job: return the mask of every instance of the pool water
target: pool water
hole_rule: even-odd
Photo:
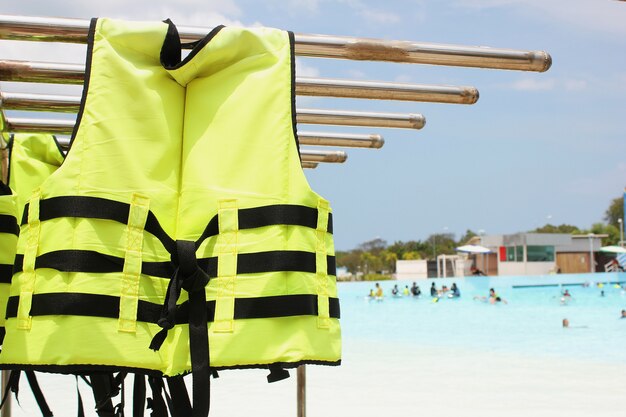
[[[392,285],[397,284],[402,289],[413,282],[395,281],[380,282],[386,295],[382,301],[371,300],[366,296],[374,282],[339,283],[344,350],[346,354],[365,342],[379,342],[430,348],[473,349],[498,353],[518,353],[530,356],[552,356],[586,360],[603,360],[626,363],[626,319],[620,319],[621,310],[626,308],[626,291],[611,285],[583,287],[584,286],[515,288],[511,285],[498,286],[496,278],[488,282],[507,303],[491,304],[473,299],[474,296],[487,296],[489,286],[473,277],[445,281],[449,289],[451,282],[456,282],[461,292],[461,299],[441,298],[437,303],[428,295],[432,280],[418,281],[423,295],[419,298],[410,296],[390,297]],[[566,304],[561,304],[561,292],[566,287],[573,296]],[[566,317],[571,327],[563,330],[562,321]],[[442,281],[435,280],[439,289]]]

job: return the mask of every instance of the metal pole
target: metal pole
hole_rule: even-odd
[[[368,112],[337,110],[298,108],[296,111],[298,124],[314,124],[393,128],[422,129],[425,124],[425,118],[422,114]],[[77,113],[80,105],[80,96],[53,95],[29,93],[0,92],[0,108],[7,110],[34,111],[47,111],[69,113]]]
[[[594,273],[595,271],[595,263],[593,247],[593,239],[594,235],[591,233],[589,234],[588,235],[589,239],[590,251],[590,273]]]
[[[0,414],[1,417],[11,417],[12,399],[10,393],[7,397]],[[10,371],[8,370],[3,370],[1,373],[2,388],[2,392],[4,393],[9,383]]]
[[[618,221],[620,229],[620,246],[623,247],[624,247],[624,224],[622,219],[618,217]]]
[[[468,46],[405,41],[387,40],[341,36],[329,36],[313,34],[295,34],[295,51],[297,55],[311,57],[408,63],[530,71],[542,72],[549,69],[552,61],[550,55],[543,51],[528,51],[476,46]],[[86,43],[89,21],[84,19],[53,18],[0,15],[0,39],[77,43]],[[193,42],[202,38],[212,29],[182,26],[178,28],[182,42]]]
[[[336,79],[300,77],[296,77],[296,94],[303,96],[314,96],[390,100],[463,104],[474,104],[479,98],[478,90],[474,87],[464,86],[430,85]],[[0,81],[33,82],[64,84],[83,84],[85,68],[83,64],[52,63],[44,62],[9,60],[0,60]]]
[[[302,161],[311,162],[338,163],[344,163],[347,159],[347,154],[342,151],[316,151],[306,149],[308,150],[301,150],[300,153]]]
[[[315,132],[298,132],[298,139],[301,145],[333,146],[346,147],[371,148],[382,148],[384,144],[384,140],[382,136],[378,134],[351,134],[337,133]]]
[[[308,132],[303,131],[298,133],[298,139],[301,145],[333,146],[344,147],[371,148],[381,148],[384,144],[384,140],[382,136],[377,134],[354,134],[342,133]],[[74,127],[75,121],[64,119],[46,119],[16,118],[10,117],[6,119],[6,131],[11,132],[38,133],[49,133],[63,135],[70,135]],[[59,141],[62,146],[69,146],[69,140],[60,139]]]
[[[316,169],[318,165],[318,163],[308,162],[302,162],[301,164],[302,168],[307,169]]]
[[[306,417],[306,370],[305,365],[300,365],[297,369],[297,417]]]

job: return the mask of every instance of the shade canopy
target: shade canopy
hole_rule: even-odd
[[[611,245],[613,246],[609,246],[601,247],[599,250],[603,252],[616,253],[626,253],[626,248],[620,247],[621,246]]]
[[[492,251],[491,250],[485,247],[478,245],[466,245],[458,247],[455,249],[460,252],[471,253],[489,253]]]

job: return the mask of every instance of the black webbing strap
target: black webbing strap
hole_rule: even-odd
[[[130,208],[130,204],[97,197],[75,196],[65,196],[63,197],[53,197],[48,199],[40,200],[39,215],[39,220],[44,221],[64,217],[86,218],[110,220],[127,225]],[[144,229],[159,239],[168,251],[174,250],[174,242],[163,229],[152,212],[149,212]],[[21,224],[27,223],[29,204],[26,204],[23,214]]]
[[[10,284],[11,282],[12,277],[13,273],[13,265],[7,264],[0,264],[0,284]]]
[[[146,389],[145,376],[141,374],[135,374],[133,386],[133,403],[132,408],[133,412],[132,417],[143,417],[145,408],[146,396]]]
[[[30,315],[37,316],[63,315],[97,317],[119,318],[119,297],[108,295],[77,293],[45,293],[43,294],[34,294]],[[248,298],[235,298],[234,319],[273,318],[312,315],[318,315],[317,295],[309,294],[288,295]],[[164,306],[139,299],[137,314],[137,322],[158,323],[162,316]],[[175,318],[175,324],[181,324],[189,322],[189,301],[176,305]],[[16,317],[20,297],[16,295],[8,298],[6,317],[11,318]],[[330,318],[340,318],[339,299],[332,297],[328,299]],[[208,300],[206,304],[207,321],[212,322],[214,318],[215,300]]]
[[[127,225],[130,204],[98,197],[78,196],[63,196],[40,200],[39,220],[44,221],[64,217],[87,218],[110,220]],[[238,210],[238,219],[239,229],[249,229],[274,225],[297,225],[315,229],[317,225],[318,209],[309,207],[297,205],[272,205]],[[150,210],[144,229],[159,239],[170,253],[175,252],[175,242],[162,228],[154,214]],[[216,215],[209,222],[201,236],[195,243],[197,249],[206,238],[219,234],[218,221]],[[21,225],[27,223],[28,204],[26,204],[22,217]],[[330,234],[333,230],[331,214],[329,214],[327,230]]]
[[[34,371],[27,370],[25,372],[29,385],[41,412],[43,417],[53,417],[53,414],[48,405],[46,401],[42,391],[39,385],[36,377]]]
[[[147,402],[147,407],[151,409],[151,417],[167,417],[167,409],[162,395],[164,388],[162,378],[158,377],[148,376],[148,381],[151,388],[152,394],[152,398],[149,398]]]
[[[91,386],[94,397],[96,411],[99,417],[115,417],[115,410],[111,399],[118,394],[119,390],[115,385],[113,375],[109,373],[97,374],[90,375]]]
[[[81,394],[80,391],[78,381],[78,377],[76,374],[75,379],[76,377],[76,383],[77,399],[78,403],[77,408],[77,416],[80,417],[85,417],[84,407]]]
[[[95,251],[85,250],[58,250],[37,256],[35,263],[35,269],[48,268],[64,272],[103,273],[123,272],[124,258],[107,255]],[[301,272],[316,273],[316,256],[315,252],[295,251],[266,251],[268,252],[244,253],[239,253],[237,257],[237,275],[246,274],[272,272]],[[175,266],[170,261],[156,262],[144,262],[142,264],[142,274],[162,278],[169,278],[175,274]],[[217,276],[218,257],[197,259],[199,267],[212,279]],[[336,268],[335,257],[327,255],[327,275],[336,275]],[[16,255],[12,273],[21,272],[23,268],[23,254]]]
[[[171,397],[172,405],[170,408],[170,414],[174,417],[189,417],[192,413],[192,408],[187,390],[182,376],[178,376],[166,378]]]
[[[106,273],[123,272],[124,258],[103,254],[95,251],[85,250],[59,250],[40,255],[36,258],[35,265],[35,269],[46,268],[54,269],[63,272]],[[168,260],[163,262],[142,262],[142,269],[141,273],[150,276],[164,278],[170,278],[174,272],[174,268]],[[15,258],[15,262],[13,268],[13,273],[23,271],[23,255],[19,254]]]
[[[172,262],[179,266],[169,284],[166,299],[158,323],[163,329],[155,335],[150,345],[150,349],[159,350],[168,332],[176,322],[176,304],[182,288],[189,293],[188,310],[190,355],[192,374],[193,397],[192,417],[204,417],[208,416],[210,405],[210,359],[208,339],[208,324],[207,305],[205,288],[211,278],[198,266],[195,251],[196,251],[195,242],[179,240],[176,243],[177,251],[172,256]]]
[[[17,236],[19,235],[19,227],[17,223],[17,219],[13,216],[4,214],[0,214],[0,233],[4,233],[13,234]]]
[[[0,410],[4,405],[8,397],[10,392],[13,392],[19,405],[18,392],[19,394],[19,383],[20,375],[21,371],[15,370],[11,370],[9,376],[3,395],[2,400],[0,403]]]

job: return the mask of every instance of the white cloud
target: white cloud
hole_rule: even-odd
[[[521,13],[554,22],[564,22],[584,29],[617,35],[626,35],[626,8],[624,3],[618,1],[578,0],[457,0],[454,4],[459,7],[478,9],[499,8],[505,7],[517,13]]]
[[[368,79],[368,78],[367,74],[363,71],[355,69],[350,69],[345,71],[345,72],[350,79],[359,79],[363,80]]]
[[[396,23],[400,21],[400,17],[396,14],[373,9],[363,8],[359,11],[359,15],[369,21],[382,24],[389,24]]]
[[[556,81],[557,80],[545,78],[539,80],[531,78],[524,78],[513,82],[510,86],[510,88],[520,91],[544,91],[553,90],[557,84]]]
[[[577,79],[565,79],[564,81],[563,79],[563,84],[566,91],[582,91],[586,89],[589,83],[585,80]]]
[[[287,3],[288,7],[293,10],[297,10],[306,12],[317,13],[319,10],[319,0],[289,0]]]
[[[319,77],[320,73],[319,69],[313,66],[303,63],[302,59],[296,58],[296,72],[297,76],[302,77]]]

